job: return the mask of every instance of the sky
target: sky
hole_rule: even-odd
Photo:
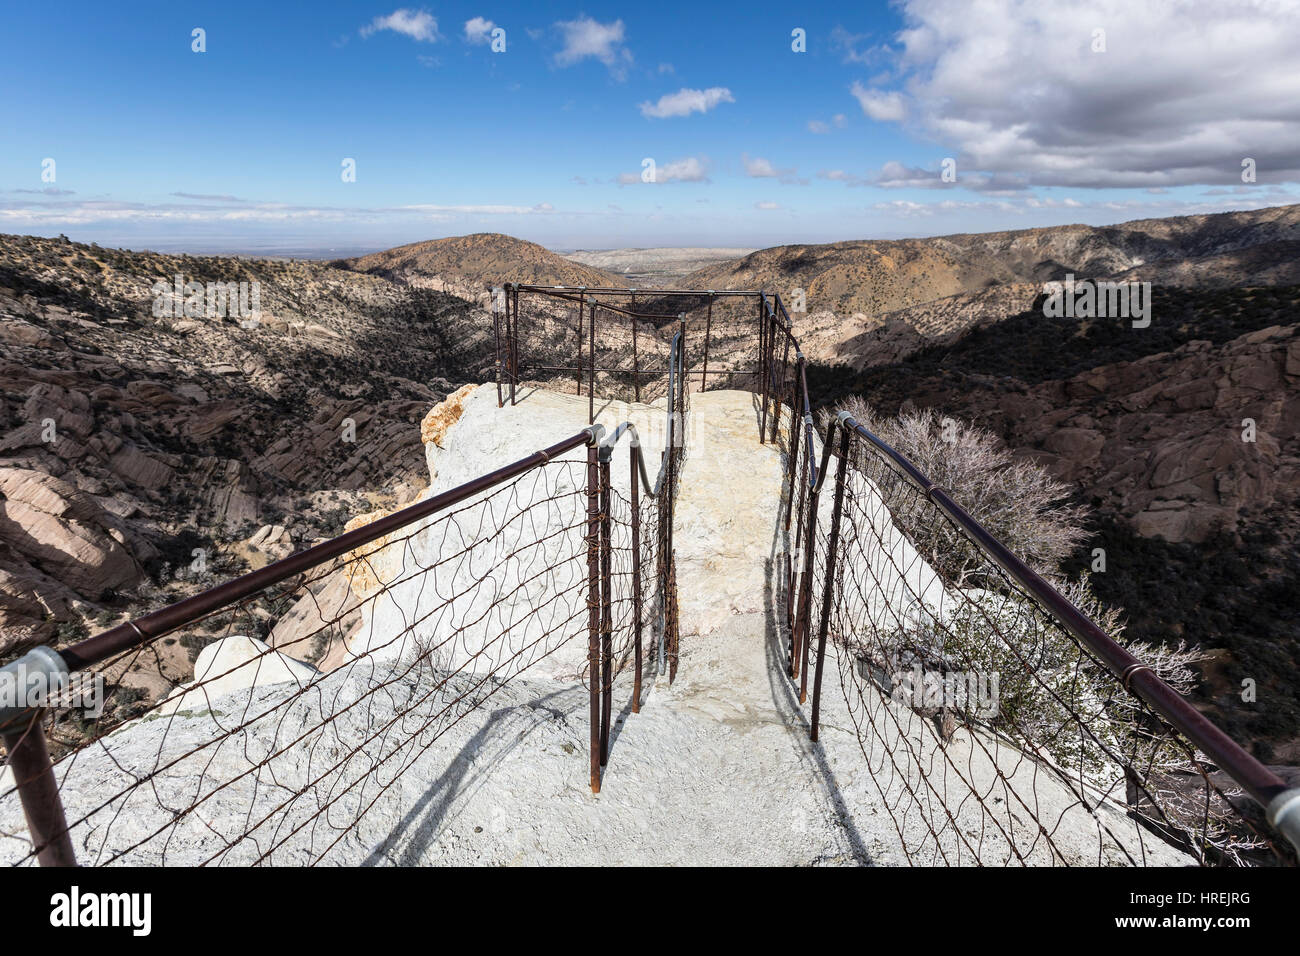
[[[504,232],[561,250],[661,246],[760,247],[774,244],[952,234],[1257,208],[1300,201],[1300,0],[1055,0],[903,0],[893,3],[436,3],[96,2],[6,4],[0,46],[0,232],[46,235],[137,249],[339,255],[471,232]]]

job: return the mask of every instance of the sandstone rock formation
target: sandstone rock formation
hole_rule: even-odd
[[[1300,481],[1300,326],[1267,328],[1238,337],[1219,349],[1205,341],[1193,341],[1180,348],[1132,362],[1100,366],[1072,377],[1023,388],[997,386],[966,394],[964,412],[998,424],[1012,447],[1031,453],[1062,479],[1079,487],[1086,498],[1129,518],[1139,533],[1172,541],[1202,541],[1218,529],[1235,530],[1243,516],[1286,507]]]
[[[8,476],[0,505],[0,567],[5,573],[0,611],[5,646],[92,632],[102,614],[150,611],[200,584],[179,574],[203,550],[211,583],[337,532],[360,504],[409,495],[425,476],[422,458],[410,430],[431,405],[489,362],[490,327],[462,321],[470,306],[461,300],[316,263],[133,253],[34,237],[1,236],[0,241],[0,465]],[[261,286],[262,321],[249,328],[232,318],[155,317],[151,285],[179,274],[196,281],[256,280]],[[246,540],[264,526],[281,527],[273,546]]]

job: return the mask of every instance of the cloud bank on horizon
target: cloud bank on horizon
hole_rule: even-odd
[[[1252,208],[1300,201],[1300,70],[1300,0],[1061,0],[982,0],[976,16],[967,0],[908,0],[858,11],[795,11],[761,3],[740,20],[691,5],[543,17],[531,4],[320,9],[310,23],[237,0],[219,12],[153,17],[144,30],[94,3],[76,5],[87,28],[72,37],[49,30],[36,10],[18,9],[0,47],[0,74],[18,89],[43,76],[42,96],[17,101],[0,162],[0,231],[56,234],[111,244],[217,248],[380,246],[460,232],[503,231],[560,248],[644,245],[739,245],[978,231]]]

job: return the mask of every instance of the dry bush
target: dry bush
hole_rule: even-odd
[[[861,398],[853,397],[841,403],[840,408],[911,461],[1023,561],[1043,576],[1054,576],[1063,561],[1086,539],[1083,508],[1067,502],[1071,490],[1036,463],[1015,457],[993,433],[958,420],[941,417],[931,409],[904,412],[897,416],[881,416]],[[918,497],[909,484],[889,482],[881,490],[896,521],[906,528],[918,549],[945,578],[958,584],[986,562],[970,542],[946,522],[932,520],[929,503]],[[920,508],[926,509],[925,521],[907,521],[908,515]],[[857,443],[858,455],[875,453]]]

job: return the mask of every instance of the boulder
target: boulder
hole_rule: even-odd
[[[302,686],[321,676],[315,668],[282,654],[261,641],[244,635],[232,635],[218,640],[204,647],[195,662],[194,681],[177,687],[152,713],[163,714],[212,709],[222,697],[255,687],[285,683]]]
[[[0,540],[49,576],[67,584],[88,600],[99,600],[106,591],[130,589],[143,578],[143,570],[114,532],[117,526],[91,497],[61,479],[35,471],[16,468],[0,468]]]

